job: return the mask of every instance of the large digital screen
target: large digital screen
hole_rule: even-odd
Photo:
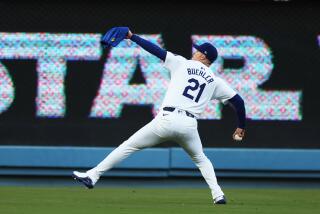
[[[235,128],[236,118],[231,108],[216,101],[210,102],[199,120],[199,131],[205,147],[308,148],[320,148],[314,137],[320,129],[316,109],[317,102],[316,81],[320,67],[320,32],[316,23],[320,18],[316,15],[316,11],[320,12],[320,7],[313,4],[314,14],[307,12],[310,5],[302,7],[294,5],[284,7],[272,4],[241,3],[209,5],[205,10],[211,11],[202,17],[211,20],[205,25],[195,18],[201,12],[187,4],[177,14],[171,9],[166,10],[159,4],[151,4],[147,20],[141,20],[143,15],[133,11],[141,5],[135,4],[122,5],[94,4],[87,5],[87,14],[95,11],[93,16],[79,16],[75,27],[71,14],[76,17],[85,8],[81,3],[68,15],[65,9],[74,6],[69,2],[64,4],[52,1],[47,4],[38,5],[19,3],[15,6],[6,0],[1,6],[13,9],[19,20],[10,19],[13,15],[5,11],[1,14],[0,49],[0,116],[1,136],[0,145],[62,145],[85,146],[116,146],[152,119],[158,112],[165,94],[170,78],[169,72],[163,66],[162,61],[147,52],[130,40],[124,40],[117,48],[103,49],[100,43],[102,33],[111,27],[124,24],[146,39],[174,53],[189,58],[193,52],[192,45],[207,42],[214,44],[218,48],[219,57],[211,67],[212,72],[221,77],[245,99],[248,123],[246,141],[240,145],[232,142],[231,136]],[[104,14],[100,6],[111,6],[115,10],[120,9],[130,17],[114,13]],[[172,21],[168,24],[163,17],[152,16],[163,12],[166,18],[172,16]],[[32,21],[32,16],[41,16],[47,11],[45,20]],[[297,11],[302,14],[307,13],[302,20],[296,15]],[[181,17],[188,11],[195,11],[186,18]],[[249,19],[251,15],[261,15],[257,20]],[[172,143],[168,142],[159,146],[176,146]],[[267,16],[263,10],[268,10],[273,16]],[[304,24],[310,26],[307,30],[303,28]],[[290,14],[294,20],[286,19]],[[158,23],[156,27],[151,23]]]
[[[302,95],[302,91],[267,91],[259,90],[258,86],[267,81],[271,75],[273,67],[271,50],[261,39],[250,36],[217,36],[213,35],[203,36],[194,35],[192,38],[194,43],[199,44],[209,42],[217,47],[219,54],[219,58],[212,66],[212,72],[226,80],[244,98],[246,106],[248,119],[257,120],[301,120],[300,103]],[[0,59],[37,59],[37,65],[36,70],[38,75],[36,105],[36,116],[45,118],[58,117],[64,117],[66,112],[64,82],[67,70],[67,60],[99,60],[101,56],[100,34],[70,34],[30,33],[0,33]],[[116,48],[112,48],[106,60],[101,81],[97,95],[94,99],[89,117],[102,118],[119,118],[124,104],[133,105],[152,105],[154,117],[159,110],[170,79],[168,70],[164,69],[161,60],[147,52],[130,40],[124,40]],[[14,85],[9,73],[3,65],[1,71],[3,81],[1,85],[0,110],[2,112],[9,108],[14,99]],[[212,101],[199,119],[221,119],[221,109],[217,101]],[[244,59],[244,66],[239,69],[223,69],[223,58]],[[146,84],[129,84],[137,66],[140,66]],[[147,35],[143,38],[161,46],[161,35]]]

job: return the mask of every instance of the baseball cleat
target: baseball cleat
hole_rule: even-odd
[[[72,175],[73,178],[77,181],[85,185],[88,189],[92,189],[94,186],[92,179],[85,173],[81,173],[76,171],[74,171]]]
[[[227,203],[226,199],[224,195],[220,196],[214,199],[214,204],[226,204]]]

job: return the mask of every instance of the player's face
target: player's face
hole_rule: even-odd
[[[192,58],[190,59],[200,61],[203,57],[203,53],[199,52],[201,51],[196,51],[192,56]]]
[[[193,54],[192,59],[193,60],[201,61],[204,57],[205,59],[205,55],[198,51],[197,51]]]

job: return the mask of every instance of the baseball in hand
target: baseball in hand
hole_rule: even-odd
[[[234,140],[239,141],[243,140],[242,139],[242,137],[241,137],[237,134],[234,135]]]
[[[243,138],[245,133],[245,130],[241,128],[237,128],[234,133],[233,135],[233,139],[236,141],[242,141]]]

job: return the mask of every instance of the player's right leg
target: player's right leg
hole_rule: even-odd
[[[84,184],[87,188],[91,189],[99,179],[101,175],[105,172],[110,169],[133,153],[142,149],[153,146],[157,144],[162,142],[165,138],[159,131],[159,125],[155,119],[149,123],[134,134],[127,140],[123,142],[120,146],[115,149],[102,161],[95,167],[88,171],[84,173],[74,171],[72,177],[78,181]]]

